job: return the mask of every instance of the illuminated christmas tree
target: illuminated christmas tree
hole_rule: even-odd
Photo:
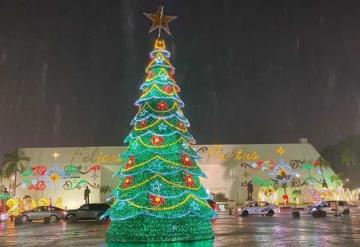
[[[160,38],[161,29],[170,34],[167,23],[177,17],[164,15],[162,5],[155,14],[143,13],[154,22],[149,32],[159,29],[159,35],[155,42],[153,50],[150,54],[150,61],[145,70],[146,74],[145,82],[140,87],[142,94],[135,104],[139,108],[138,112],[132,122],[133,128],[125,141],[129,145],[127,150],[121,156],[123,161],[120,169],[115,175],[120,177],[120,184],[113,192],[115,202],[109,211],[111,222],[107,235],[107,242],[147,242],[170,241],[188,241],[214,238],[211,221],[216,215],[207,202],[209,195],[201,184],[199,177],[206,177],[197,164],[200,157],[191,146],[195,141],[188,131],[189,123],[182,111],[184,104],[178,95],[180,89],[174,80],[175,69],[169,61],[170,53],[166,48],[164,40]]]

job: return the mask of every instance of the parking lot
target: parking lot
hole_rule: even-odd
[[[302,214],[300,219],[293,219],[290,213],[282,213],[273,217],[252,216],[248,217],[236,217],[225,214],[221,214],[219,218],[214,221],[214,228],[216,236],[215,240],[212,242],[207,241],[200,244],[178,244],[177,247],[182,246],[341,246],[360,246],[360,215],[356,213],[349,216],[328,216],[324,218],[315,218],[306,214]],[[87,221],[83,222],[68,223],[61,221],[60,222],[49,224],[45,224],[41,222],[34,222],[15,227],[13,223],[9,222],[0,223],[0,246],[52,246],[50,247],[61,246],[144,246],[135,244],[126,244],[106,245],[104,238],[108,224]],[[166,244],[162,245],[144,245],[147,246],[175,246]]]

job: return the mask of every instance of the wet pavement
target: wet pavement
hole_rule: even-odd
[[[12,222],[6,222],[0,223],[0,247],[5,246],[38,247],[45,246],[49,247],[65,246],[70,247],[74,246],[81,247],[106,246],[110,247],[131,246],[215,246],[341,246],[360,246],[360,214],[354,214],[340,217],[330,216],[323,218],[313,218],[308,215],[303,215],[298,219],[292,219],[291,214],[284,214],[279,216],[269,217],[254,216],[243,218],[223,215],[213,223],[216,236],[214,242],[208,241],[196,244],[184,243],[158,245],[160,244],[146,245],[123,244],[111,245],[107,245],[104,240],[107,224],[101,224],[94,222],[79,222],[71,223],[61,222],[50,224],[45,224],[40,222],[30,223],[20,226],[15,227]]]

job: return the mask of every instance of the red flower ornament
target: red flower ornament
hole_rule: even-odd
[[[164,138],[160,136],[153,136],[152,138],[152,142],[153,146],[161,146],[164,142]]]
[[[152,205],[159,207],[165,204],[165,198],[155,195],[151,195],[150,193],[150,200]]]
[[[182,121],[178,121],[178,127],[183,130],[187,129],[186,128]]]
[[[134,165],[136,160],[135,156],[131,156],[126,164],[125,169],[129,169],[130,168]]]
[[[188,157],[190,156],[186,154],[182,154],[181,161],[185,166],[190,166],[192,165],[192,161],[190,157]]]
[[[123,182],[123,188],[127,188],[131,186],[133,181],[133,177],[131,176],[127,177],[126,177]]]
[[[163,111],[167,110],[168,109],[168,105],[167,102],[163,101],[162,101],[158,103],[157,106],[158,110]]]
[[[163,89],[166,93],[171,94],[173,93],[173,86],[171,85],[165,85],[163,88]]]
[[[140,122],[140,126],[141,128],[145,128],[147,125],[147,120],[144,120]]]
[[[195,186],[195,182],[193,176],[190,174],[189,174],[184,177],[185,183],[186,183],[188,187],[193,187]]]

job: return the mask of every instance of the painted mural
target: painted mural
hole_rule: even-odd
[[[20,187],[25,190],[44,190],[47,188],[57,190],[59,189],[68,190],[80,189],[84,186],[88,186],[96,189],[100,186],[98,182],[99,175],[100,165],[96,164],[90,166],[89,168],[78,165],[69,164],[64,167],[61,167],[56,164],[49,166],[45,164],[36,164],[29,167],[20,173],[21,178],[20,183],[15,186]],[[87,175],[86,178],[82,175]]]

